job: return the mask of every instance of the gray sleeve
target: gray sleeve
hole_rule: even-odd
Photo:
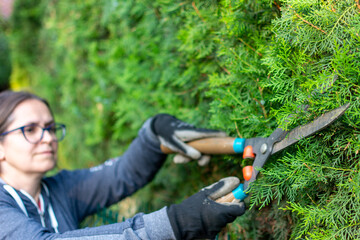
[[[166,206],[158,211],[148,214],[144,215],[145,228],[147,233],[149,237],[149,239],[176,239],[173,231],[166,211]]]
[[[69,209],[72,215],[74,215],[78,222],[82,221],[85,217],[93,213],[102,208],[107,207],[115,203],[132,194],[152,180],[165,161],[167,156],[160,149],[160,143],[150,129],[150,118],[140,130],[137,138],[131,144],[127,150],[123,155],[108,161],[98,166],[88,169],[84,169],[73,171],[63,171],[53,177],[46,180],[48,184],[52,196],[60,202],[69,201]],[[57,214],[55,205],[55,214]]]
[[[140,213],[129,219],[124,222],[101,226],[81,229],[59,233],[50,232],[49,229],[42,227],[40,223],[24,215],[22,211],[9,203],[0,202],[0,224],[1,228],[0,235],[0,239],[23,240],[23,239],[46,240],[58,239],[67,240],[116,240],[174,240],[175,237],[166,212],[166,208],[147,214]]]
[[[121,240],[176,240],[175,236],[171,227],[166,211],[166,206],[158,211],[147,214],[137,214],[134,218],[126,220],[125,222],[94,228],[88,228],[83,230],[73,231],[54,238],[52,239],[73,240],[110,240],[114,239]]]

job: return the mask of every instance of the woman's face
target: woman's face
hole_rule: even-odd
[[[4,170],[8,168],[12,168],[20,173],[28,174],[45,173],[55,167],[57,160],[57,152],[58,144],[48,131],[45,131],[42,140],[35,144],[30,143],[25,139],[21,130],[17,130],[6,135],[0,143],[0,162],[3,162],[7,166],[4,166]],[[46,105],[41,101],[34,99],[30,99],[22,102],[16,107],[11,116],[11,122],[6,131],[12,130],[30,124],[36,124],[44,128],[54,122],[53,116]]]

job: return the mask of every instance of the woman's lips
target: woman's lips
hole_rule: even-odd
[[[54,153],[55,152],[50,150],[48,151],[44,151],[37,153],[40,155],[53,155]]]

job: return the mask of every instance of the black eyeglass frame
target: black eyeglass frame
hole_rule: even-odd
[[[0,137],[5,136],[10,133],[18,130],[22,130],[21,131],[24,137],[29,143],[36,144],[40,142],[43,138],[44,134],[44,131],[48,131],[50,135],[51,134],[50,130],[52,129],[56,129],[61,128],[62,133],[62,137],[60,139],[56,138],[56,142],[59,142],[63,140],[66,134],[66,127],[64,124],[58,123],[53,123],[48,126],[44,128],[40,126],[37,124],[31,124],[27,125],[11,130],[5,132],[0,134]],[[41,136],[39,140],[35,142],[30,141],[26,136],[24,129],[27,127],[31,127],[32,126],[40,127],[42,130]]]

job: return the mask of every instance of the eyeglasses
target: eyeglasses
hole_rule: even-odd
[[[23,135],[28,142],[34,144],[38,143],[42,140],[44,135],[44,131],[48,131],[51,136],[51,137],[55,139],[55,141],[59,142],[64,139],[66,131],[66,128],[64,124],[62,124],[54,123],[44,128],[36,124],[32,124],[20,127],[0,134],[0,136],[4,136],[8,134],[17,130],[21,130],[23,134]]]

